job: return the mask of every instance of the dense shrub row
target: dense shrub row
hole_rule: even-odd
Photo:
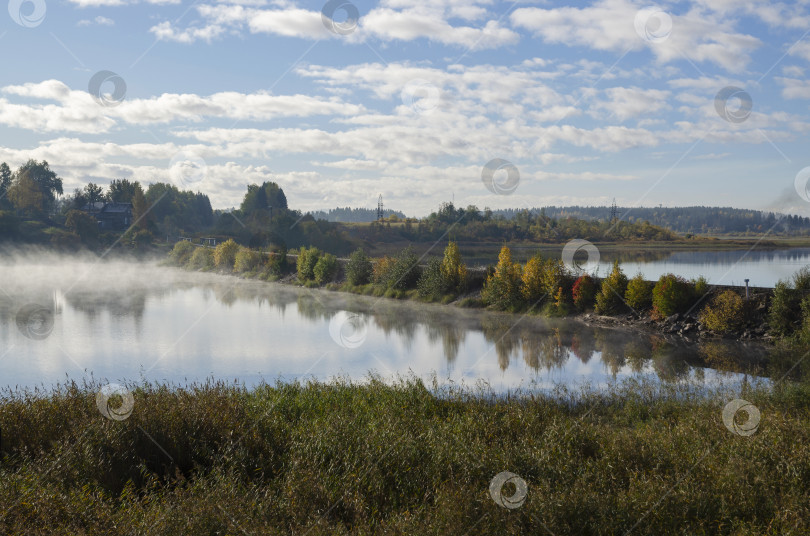
[[[270,281],[284,274],[287,268],[286,259],[286,249],[282,248],[266,255],[261,251],[244,247],[230,239],[221,243],[214,249],[194,245],[187,241],[180,241],[176,243],[169,255],[169,259],[172,264],[194,271],[207,271],[216,269],[220,271],[253,275]]]
[[[710,289],[704,277],[689,281],[673,274],[663,274],[655,284],[645,281],[641,273],[629,280],[616,261],[610,273],[599,282],[587,273],[576,278],[559,259],[545,259],[539,255],[528,260],[525,266],[513,261],[510,249],[505,245],[501,250],[498,262],[489,275],[482,290],[483,303],[499,310],[517,311],[538,309],[550,314],[566,314],[572,310],[583,311],[592,309],[599,314],[608,315],[649,312],[653,318],[662,319],[675,314],[698,313]],[[741,326],[743,313],[742,298],[739,302],[726,295],[720,295],[707,309],[704,316],[713,331],[730,332]],[[810,312],[810,300],[806,304]]]
[[[466,267],[462,261],[459,249],[455,242],[449,242],[442,258],[429,259],[427,268],[423,270],[419,258],[410,246],[395,257],[370,258],[362,248],[351,254],[343,270],[346,290],[361,290],[382,296],[401,297],[415,294],[425,301],[449,301],[466,291],[468,278]],[[187,241],[177,242],[169,255],[169,260],[172,264],[194,270],[215,270],[256,276],[265,279],[274,279],[286,273],[286,251],[270,252],[266,258],[262,251],[241,246],[232,240],[226,240],[213,249],[195,246]],[[297,251],[295,270],[299,283],[308,286],[325,286],[338,280],[341,272],[341,266],[337,258],[314,247],[302,248]]]
[[[539,311],[551,315],[565,315],[575,311],[594,311],[601,315],[646,314],[660,320],[678,314],[692,314],[713,331],[726,334],[740,331],[749,317],[748,304],[734,291],[726,291],[710,299],[711,291],[705,278],[689,280],[673,274],[663,274],[655,284],[645,280],[640,273],[628,280],[617,261],[602,280],[587,274],[572,274],[560,259],[542,258],[538,253],[523,265],[514,261],[509,247],[504,246],[499,253],[498,263],[489,269],[481,291],[480,304],[504,311]],[[469,277],[456,242],[449,242],[442,257],[422,261],[410,246],[394,257],[370,258],[362,248],[352,253],[342,270],[345,276],[344,290],[397,298],[414,297],[427,301],[450,301],[467,292]],[[229,239],[212,249],[195,246],[186,241],[178,242],[169,255],[170,263],[194,270],[216,270],[245,274],[271,280],[286,274],[286,251],[271,252],[266,256],[260,251],[243,247]],[[767,314],[771,332],[777,335],[804,337],[810,341],[810,267],[805,267],[788,280],[780,281],[774,291]],[[295,268],[299,282],[304,285],[322,286],[338,281],[342,267],[335,256],[311,247],[299,249]]]

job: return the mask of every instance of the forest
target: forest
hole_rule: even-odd
[[[447,237],[461,242],[494,243],[517,241],[557,244],[576,238],[597,242],[666,242],[688,239],[705,234],[743,234],[806,235],[810,233],[810,219],[742,209],[707,207],[617,209],[615,218],[609,207],[546,207],[529,210],[492,210],[475,206],[457,207],[451,202],[443,203],[438,210],[423,218],[406,218],[402,212],[387,209],[382,220],[362,223],[377,211],[363,208],[338,208],[323,212],[306,213],[289,207],[285,191],[275,181],[249,185],[240,206],[230,210],[213,209],[209,197],[205,193],[182,190],[172,184],[160,182],[146,185],[126,179],[112,179],[106,188],[91,182],[65,195],[62,180],[45,161],[30,160],[13,172],[6,163],[0,164],[0,242],[47,245],[60,249],[92,248],[97,249],[117,245],[134,249],[148,249],[157,244],[171,245],[180,237],[199,239],[206,237],[221,241],[231,238],[244,245],[257,248],[294,248],[311,245],[336,254],[346,254],[360,244],[429,243]],[[126,229],[115,231],[104,229],[91,209],[105,203],[131,204],[131,221]]]

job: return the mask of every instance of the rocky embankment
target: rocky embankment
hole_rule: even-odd
[[[654,318],[648,313],[639,315],[634,313],[616,316],[604,316],[590,313],[580,316],[581,320],[590,325],[602,325],[625,326],[631,328],[643,328],[671,336],[675,336],[694,341],[705,338],[720,338],[738,340],[758,340],[766,342],[773,340],[774,336],[769,333],[769,326],[767,320],[767,309],[764,303],[752,303],[745,320],[741,328],[731,333],[716,333],[703,324],[698,316],[694,314],[675,314],[660,320]]]

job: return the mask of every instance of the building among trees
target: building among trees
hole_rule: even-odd
[[[132,223],[133,219],[133,207],[132,203],[107,202],[97,201],[83,206],[82,210],[93,216],[97,220],[100,231],[127,230]]]

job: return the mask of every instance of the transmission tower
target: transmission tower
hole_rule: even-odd
[[[377,215],[377,221],[382,221],[384,218],[384,208],[382,196],[380,193],[378,200]]]
[[[612,223],[616,222],[618,219],[618,209],[617,207],[615,198],[614,198],[611,206],[610,213],[610,220],[608,220]]]

